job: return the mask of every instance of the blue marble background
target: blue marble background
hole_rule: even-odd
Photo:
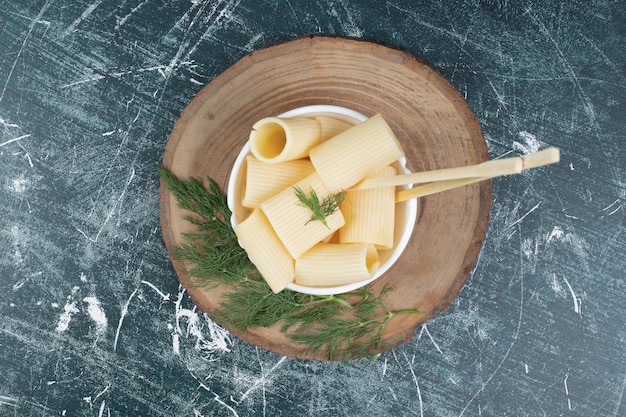
[[[0,416],[626,416],[626,257],[626,2],[605,0],[568,2],[487,0],[419,1],[399,0],[178,0],[0,0],[0,347]],[[474,271],[449,309],[418,329],[414,340],[371,361],[363,359],[344,364],[302,361],[261,350],[234,337],[199,313],[178,282],[161,238],[156,170],[173,124],[184,107],[202,87],[243,56],[259,48],[313,33],[354,37],[403,48],[433,65],[461,92],[478,118],[492,158],[525,154],[551,145],[561,148],[561,164],[493,181],[493,204],[487,236]]]

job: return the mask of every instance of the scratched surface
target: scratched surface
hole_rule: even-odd
[[[626,123],[626,5],[623,0],[553,2],[490,0],[427,1],[285,0],[0,0],[0,416],[599,416],[626,416]],[[364,38],[403,48],[431,63],[458,88],[478,117],[492,158],[525,154],[552,145],[562,149],[561,164],[493,181],[493,204],[487,237],[474,271],[450,309],[422,327],[412,341],[371,361],[357,360],[348,365],[301,361],[266,352],[235,338],[200,314],[178,283],[160,236],[156,166],[160,163],[167,137],[181,110],[204,85],[243,56],[260,47],[316,33]]]

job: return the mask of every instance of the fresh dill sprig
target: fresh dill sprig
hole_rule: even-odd
[[[417,310],[409,309],[394,311],[389,310],[383,301],[382,296],[392,289],[388,287],[384,288],[380,297],[376,297],[367,286],[361,294],[361,300],[354,304],[352,309],[353,317],[348,318],[338,317],[330,317],[326,320],[320,322],[315,326],[307,327],[305,332],[298,331],[291,335],[289,339],[298,344],[307,345],[306,352],[324,351],[328,360],[340,359],[344,360],[356,357],[368,357],[373,358],[382,351],[391,347],[383,339],[384,332],[391,319],[401,314],[422,314]]]
[[[281,330],[286,333],[292,328],[304,329],[312,324],[353,308],[350,304],[339,296],[314,296],[296,292],[287,289],[275,294],[263,280],[262,282],[252,282],[238,286],[237,290],[229,292],[223,295],[220,312],[215,314],[215,318],[222,322],[228,323],[238,330],[245,331],[252,327],[270,327],[283,320]]]
[[[207,190],[198,179],[192,178],[187,181],[180,181],[172,172],[161,166],[157,169],[161,179],[176,198],[179,207],[194,214],[185,216],[186,220],[196,226],[197,232],[184,234],[185,242],[173,249],[173,259],[185,262],[189,267],[189,274],[194,284],[200,286],[216,286],[222,283],[230,283],[236,281],[246,280],[251,268],[246,252],[238,243],[236,236],[230,224],[231,213],[227,205],[225,197],[215,182],[207,177]]]
[[[207,313],[212,319],[229,328],[240,331],[245,331],[254,327],[268,327],[276,325],[295,344],[306,345],[306,353],[316,353],[331,360],[366,356],[373,357],[388,346],[383,339],[384,330],[391,319],[399,314],[420,314],[415,310],[389,311],[382,298],[392,289],[385,287],[377,297],[369,285],[350,293],[337,295],[309,295],[285,289],[277,294],[273,292],[240,246],[230,224],[231,212],[227,204],[226,197],[212,179],[208,178],[206,188],[199,179],[180,180],[165,167],[158,167],[160,178],[177,200],[179,207],[191,213],[184,218],[195,226],[197,232],[184,234],[184,242],[173,250],[173,258],[184,262],[194,285],[213,288],[222,285],[228,288],[222,295],[218,311],[211,311]],[[345,197],[345,191],[327,203],[318,203],[323,211],[334,205],[333,212]],[[310,198],[318,198],[313,192]]]
[[[298,205],[308,208],[312,211],[312,216],[305,224],[318,219],[325,226],[329,229],[326,218],[335,212],[346,197],[346,192],[342,191],[327,196],[320,201],[319,197],[313,187],[310,188],[308,197],[306,194],[301,188],[294,186],[294,192],[300,203]]]

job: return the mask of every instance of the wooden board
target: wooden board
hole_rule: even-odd
[[[225,191],[232,163],[247,139],[253,123],[263,117],[276,115],[297,107],[316,104],[340,105],[370,116],[380,112],[388,122],[403,145],[410,170],[417,171],[437,169],[477,163],[488,160],[486,145],[475,117],[461,96],[449,82],[426,64],[408,53],[370,42],[340,38],[315,36],[303,38],[262,49],[247,55],[203,88],[184,110],[173,128],[162,163],[180,178],[211,176]],[[419,325],[445,310],[453,300],[474,267],[486,231],[491,203],[491,186],[489,181],[421,198],[414,233],[402,257],[375,285],[378,290],[388,283],[396,289],[385,297],[390,309],[418,309],[425,314],[396,316],[387,328],[383,339],[394,347],[410,341]],[[275,328],[255,328],[243,333],[235,331],[224,323],[220,323],[241,339],[265,349],[288,356],[310,359],[324,359],[316,354],[305,354],[303,346],[293,344]],[[181,233],[190,229],[173,197],[162,183],[160,191],[161,222],[164,240],[169,251],[181,241]],[[202,311],[216,310],[221,292],[192,287],[184,265],[174,261],[174,266],[181,283]]]

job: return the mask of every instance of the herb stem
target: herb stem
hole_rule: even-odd
[[[401,310],[398,310],[389,312],[388,314],[392,314],[393,316],[407,314],[413,314],[417,315],[422,314],[419,310],[411,309],[405,309]]]
[[[417,310],[412,310],[407,309],[403,310],[393,311],[388,311],[386,314],[363,321],[358,322],[358,327],[364,327],[373,324],[378,323],[382,320],[384,322],[380,323],[384,326],[392,318],[398,315],[407,314],[422,314]]]
[[[316,300],[304,304],[304,306],[317,304],[329,301],[333,301],[343,305],[344,306],[350,308],[352,308],[352,306],[349,302],[342,298],[338,296],[334,295],[319,295],[320,298]]]

